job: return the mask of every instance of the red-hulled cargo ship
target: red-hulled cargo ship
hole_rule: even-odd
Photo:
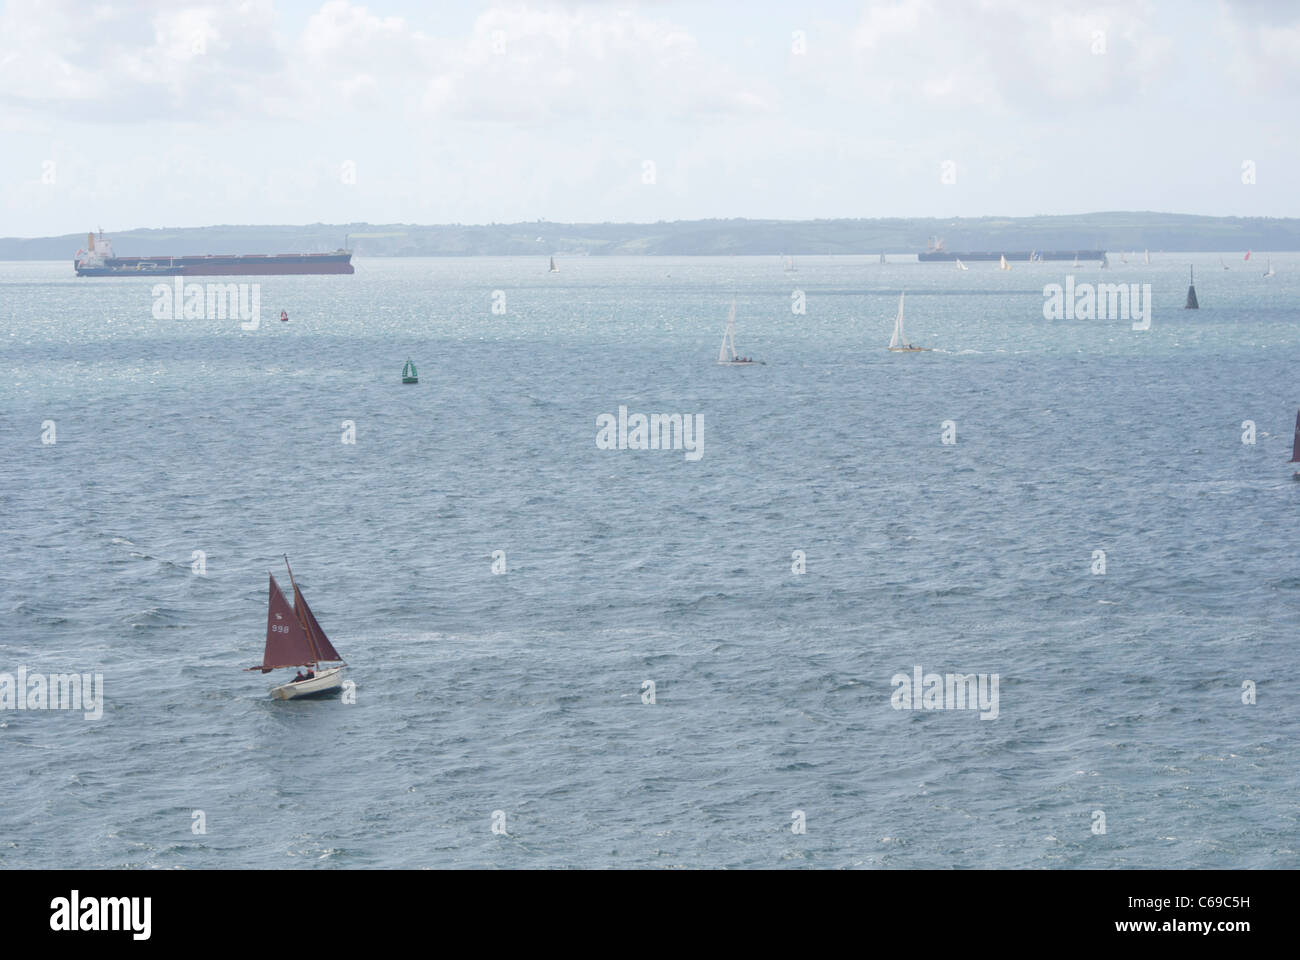
[[[101,234],[89,234],[87,248],[78,251],[73,262],[77,276],[110,276],[117,277],[194,275],[199,276],[289,275],[308,274],[354,274],[350,251],[341,249],[332,253],[314,254],[166,256],[140,257],[118,257],[113,254],[111,243]]]

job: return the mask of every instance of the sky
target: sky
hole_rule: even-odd
[[[1238,216],[1300,216],[1300,3],[980,0],[891,0],[884,2],[417,3],[400,0],[239,0],[193,4],[182,0],[0,0],[0,236],[45,236],[86,231],[227,224],[660,221],[722,217],[779,218],[1014,216],[1132,210]]]

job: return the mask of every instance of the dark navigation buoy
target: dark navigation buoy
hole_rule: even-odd
[[[1189,287],[1185,305],[1185,309],[1199,309],[1199,306],[1194,286],[1194,277],[1193,268],[1189,266]]]

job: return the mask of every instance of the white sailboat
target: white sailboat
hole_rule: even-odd
[[[1076,254],[1073,261],[1073,268],[1079,268],[1079,263],[1077,253]]]
[[[1219,258],[1222,269],[1226,271],[1231,269],[1230,268],[1223,259],[1221,255]]]
[[[885,255],[882,252],[879,256],[879,263],[883,265],[887,263]]]
[[[956,268],[960,271],[966,271],[970,269],[959,259],[956,259]]]
[[[888,349],[893,352],[925,352],[931,348],[917,347],[907,342],[904,333],[904,293],[900,291],[900,298],[892,335]]]
[[[1275,276],[1275,272],[1271,265],[1271,257],[1267,261],[1267,269],[1263,277],[1267,279]]]
[[[1006,271],[1011,269],[1009,264],[1005,257],[1005,255],[1001,255],[1000,260],[1000,264],[999,269]]]
[[[738,356],[735,346],[734,339],[736,308],[736,301],[733,297],[726,326],[720,347],[717,363],[721,365],[751,365],[757,362],[752,358]]]
[[[1149,250],[1144,250],[1144,265],[1150,265],[1151,261],[1149,255]]]
[[[1108,269],[1110,265],[1107,255],[1104,252],[1099,265],[1101,269]]]
[[[786,273],[797,272],[797,269],[794,263],[793,258],[787,258],[786,264],[784,269]]]
[[[553,273],[559,272],[559,269],[556,263],[553,255],[550,259],[549,268],[548,272]]]

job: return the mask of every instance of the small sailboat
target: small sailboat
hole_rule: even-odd
[[[1005,255],[1001,255],[1000,260],[1000,264],[999,269],[1006,271],[1011,269],[1009,264],[1005,257]]]
[[[549,263],[549,273],[556,273],[560,271],[557,265],[553,256],[551,256]]]
[[[966,271],[970,269],[959,259],[955,260],[957,270],[962,271]]]
[[[917,347],[907,342],[904,333],[904,293],[900,291],[900,298],[892,335],[888,349],[893,352],[927,352],[930,348]]]
[[[1150,265],[1149,249],[1144,249],[1144,265]]]
[[[1199,309],[1199,305],[1194,286],[1194,268],[1189,265],[1189,286],[1185,303],[1185,309]]]
[[[1230,268],[1223,259],[1220,255],[1219,260],[1223,270],[1230,270]]]
[[[787,258],[785,267],[784,271],[788,273],[797,272],[797,269],[794,263],[793,258]]]
[[[1267,269],[1263,276],[1265,279],[1270,278],[1275,276],[1275,272],[1271,265],[1271,258],[1267,258]]]
[[[1251,252],[1252,251],[1248,250],[1243,258],[1244,261],[1249,261],[1251,256]]]
[[[1073,268],[1079,268],[1079,263],[1077,253],[1074,257],[1073,264]]]
[[[271,574],[266,640],[262,666],[247,668],[265,673],[277,668],[308,667],[308,674],[284,684],[271,688],[271,697],[283,700],[323,695],[342,688],[344,663],[312,613],[294,579],[286,557],[285,561],[293,587],[294,603],[290,604]],[[316,671],[322,662],[338,662],[338,666]]]
[[[879,264],[883,265],[887,263],[885,255],[882,252],[879,256]]]
[[[757,362],[752,358],[738,356],[735,346],[734,339],[736,308],[736,302],[734,296],[731,305],[727,324],[720,347],[717,363],[723,365],[751,365]]]
[[[288,322],[289,318],[286,310],[282,309],[281,313],[279,318],[281,322]]]
[[[403,384],[418,384],[418,374],[413,361],[408,358],[403,368],[401,380]]]
[[[1300,410],[1297,414],[1295,432],[1293,444],[1293,454],[1290,463],[1300,463]],[[1300,470],[1293,474],[1293,479],[1300,480]]]
[[[1110,266],[1109,262],[1108,257],[1104,252],[1100,262],[1100,269],[1108,269]]]

